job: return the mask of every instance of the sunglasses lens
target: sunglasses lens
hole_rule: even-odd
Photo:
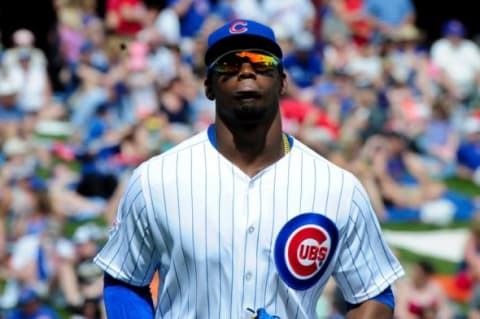
[[[235,52],[226,56],[221,59],[211,67],[215,72],[222,74],[235,74],[239,72],[242,64],[246,62],[250,63],[253,68],[255,72],[262,73],[268,72],[272,71],[277,68],[279,64],[279,60],[272,56],[266,54],[253,52],[242,51],[240,52]]]
[[[223,62],[219,62],[214,65],[213,65],[212,69],[216,72],[222,74],[233,74],[238,73],[241,64],[224,61]]]

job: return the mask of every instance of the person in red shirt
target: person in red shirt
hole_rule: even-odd
[[[145,17],[146,9],[142,0],[106,0],[106,20],[107,28],[114,34],[127,37],[132,37],[136,35],[136,33],[142,29],[142,22]]]

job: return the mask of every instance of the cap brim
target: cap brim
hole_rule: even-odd
[[[264,51],[268,52],[280,59],[282,58],[282,51],[278,44],[264,37],[257,36],[249,34],[238,34],[240,35],[232,36],[228,37],[221,40],[216,43],[208,49],[205,55],[205,64],[207,67],[219,57],[225,53],[234,50],[250,49],[255,48]]]

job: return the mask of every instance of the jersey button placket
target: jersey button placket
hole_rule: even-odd
[[[253,300],[255,285],[255,278],[257,262],[256,258],[257,254],[258,227],[260,200],[258,185],[258,183],[254,181],[250,181],[247,192],[247,215],[246,213],[247,218],[244,229],[246,249],[243,278],[243,284],[244,294],[243,307],[253,307],[255,300]]]

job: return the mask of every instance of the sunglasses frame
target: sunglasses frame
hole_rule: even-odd
[[[262,50],[254,49],[245,49],[239,50],[230,51],[222,55],[213,61],[208,68],[208,72],[214,72],[221,75],[236,74],[240,71],[242,64],[246,62],[250,64],[256,73],[266,73],[278,70],[282,63],[280,59],[268,52]],[[235,55],[232,57],[238,59],[237,63],[232,63],[226,67],[232,67],[231,71],[224,70],[226,71],[219,70],[219,63],[229,55]],[[270,64],[266,61],[260,61],[256,62],[252,61],[248,55],[259,55],[259,59],[264,59],[271,60]]]

